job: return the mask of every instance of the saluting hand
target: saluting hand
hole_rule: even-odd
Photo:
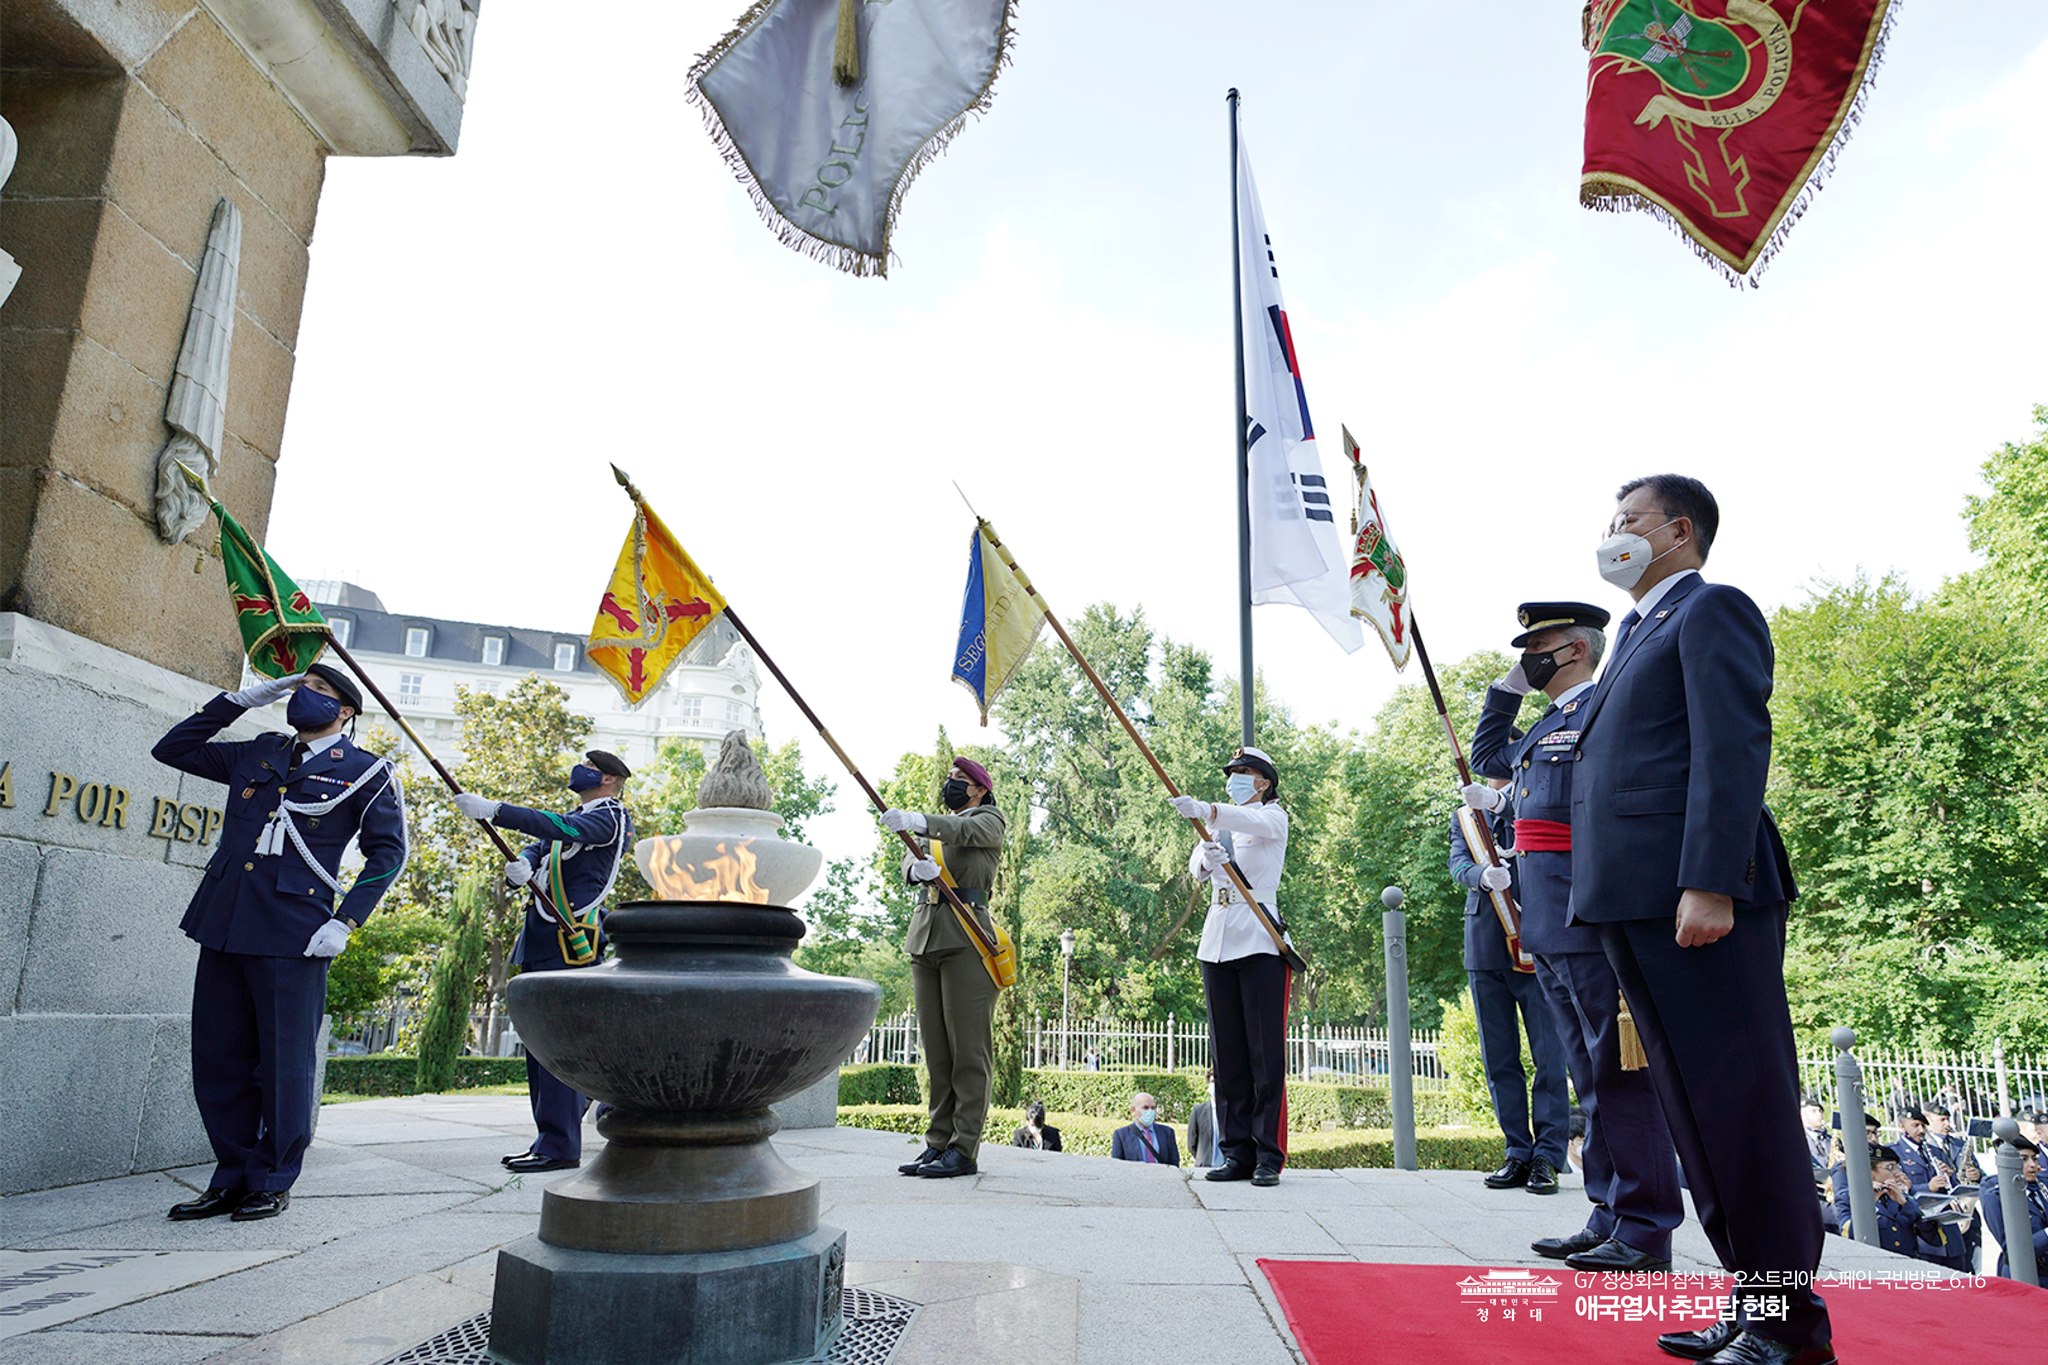
[[[1689,888],[1683,891],[1676,915],[1676,940],[1680,947],[1706,946],[1718,941],[1732,931],[1734,920],[1733,900],[1730,896]]]

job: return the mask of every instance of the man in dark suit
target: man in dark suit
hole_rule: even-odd
[[[1212,1168],[1221,1164],[1220,1134],[1215,1121],[1215,1082],[1213,1066],[1206,1072],[1207,1098],[1196,1105],[1190,1115],[1188,1145],[1190,1162],[1193,1166]]]
[[[1156,1100],[1149,1094],[1141,1092],[1134,1096],[1132,1103],[1133,1122],[1115,1130],[1112,1136],[1112,1160],[1179,1167],[1180,1159],[1174,1130],[1171,1126],[1157,1122]]]
[[[1512,866],[1499,866],[1483,858],[1483,844],[1475,850],[1477,812],[1462,808],[1452,816],[1447,867],[1454,881],[1468,891],[1464,913],[1463,960],[1470,984],[1488,1088],[1505,1142],[1505,1164],[1482,1180],[1489,1189],[1523,1188],[1535,1194],[1555,1194],[1559,1188],[1555,1174],[1566,1165],[1569,1105],[1565,1051],[1534,971],[1517,970],[1493,895],[1501,889],[1514,890]],[[1490,819],[1490,833],[1498,850],[1512,845],[1510,823],[1505,810]],[[1521,1038],[1526,1030],[1534,1080],[1523,1071]]]
[[[602,926],[607,900],[633,844],[632,818],[619,797],[631,769],[608,751],[591,750],[571,769],[568,784],[579,804],[561,814],[528,808],[470,793],[459,794],[454,801],[464,815],[526,834],[532,841],[504,869],[505,881],[518,888],[538,883],[559,913],[594,929],[575,934],[571,923],[549,915],[532,896],[510,961],[524,972],[566,970],[597,965],[604,955]],[[589,1101],[528,1052],[526,1065],[536,1136],[526,1151],[501,1157],[504,1167],[522,1175],[580,1166],[583,1115]]]
[[[1585,1271],[1648,1273],[1670,1268],[1672,1232],[1684,1215],[1671,1139],[1649,1074],[1622,1066],[1621,992],[1595,927],[1567,919],[1572,896],[1572,756],[1594,686],[1593,674],[1605,651],[1609,612],[1590,603],[1526,602],[1517,610],[1521,631],[1509,643],[1524,653],[1506,677],[1489,689],[1470,747],[1475,772],[1514,781],[1514,839],[1520,871],[1523,945],[1536,958],[1538,981],[1553,1016],[1586,1121],[1585,1191],[1592,1208],[1582,1229],[1568,1236],[1539,1239],[1531,1249]],[[1552,703],[1524,736],[1516,737],[1511,726],[1530,690],[1544,691]],[[1475,785],[1465,790],[1467,805],[1496,806],[1494,791]]]
[[[317,1037],[324,1012],[328,967],[392,883],[408,854],[402,791],[390,761],[358,749],[342,731],[362,707],[355,683],[339,670],[316,662],[305,672],[219,696],[170,731],[153,749],[155,759],[184,773],[226,785],[225,817],[216,851],[181,924],[200,947],[193,993],[192,1068],[195,1099],[218,1162],[203,1196],[174,1206],[168,1217],[182,1221],[229,1215],[235,1222],[271,1218],[287,1207],[313,1128]],[[285,698],[293,735],[270,733],[242,743],[211,739],[248,710]],[[366,862],[344,894],[338,880],[342,854],[353,839]]]
[[[1764,616],[1744,593],[1699,576],[1718,529],[1718,507],[1705,485],[1684,476],[1661,475],[1625,484],[1597,562],[1601,574],[1636,601],[1618,624],[1613,654],[1578,719],[1571,817],[1573,923],[1593,923],[1630,1007],[1703,1229],[1736,1283],[1736,1311],[1725,1324],[1658,1338],[1666,1353],[1728,1365],[1829,1365],[1836,1360],[1826,1306],[1812,1287],[1824,1237],[1798,1112],[1800,1081],[1782,970],[1788,904],[1796,891],[1782,842],[1764,803],[1771,742],[1772,642]]]

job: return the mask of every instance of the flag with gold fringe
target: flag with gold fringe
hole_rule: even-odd
[[[176,465],[188,481],[209,503],[220,524],[219,552],[244,651],[252,671],[273,679],[303,672],[326,648],[330,629],[321,613],[294,581],[209,492],[203,479],[181,461]]]
[[[1590,0],[1582,14],[1582,37],[1590,55],[1581,202],[1598,211],[1646,211],[1676,229],[1734,284],[1750,282],[1770,263],[1834,166],[1844,144],[1862,117],[1873,71],[1890,35],[1897,0]]]
[[[613,472],[634,503],[634,518],[600,602],[587,643],[589,661],[615,685],[630,708],[637,708],[651,696],[691,641],[707,628],[728,605],[621,471]]]
[[[1359,489],[1352,519],[1353,550],[1349,575],[1352,616],[1368,621],[1380,636],[1398,672],[1404,669],[1414,649],[1407,617],[1408,575],[1403,557],[1391,539],[1359,447],[1348,428],[1340,427],[1344,451],[1354,470]]]
[[[1044,604],[1022,570],[1006,559],[989,523],[979,520],[970,545],[970,558],[952,677],[976,696],[983,727],[998,694],[1027,659],[1046,619]]]

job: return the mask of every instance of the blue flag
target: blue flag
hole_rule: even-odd
[[[975,695],[984,727],[997,695],[1027,659],[1046,617],[1041,599],[985,521],[978,523],[970,544],[970,558],[952,677]]]

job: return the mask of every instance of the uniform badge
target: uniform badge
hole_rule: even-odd
[[[250,799],[254,793],[254,789],[252,785],[251,787],[245,787],[241,794],[242,799]]]
[[[1667,608],[1658,612],[1654,615],[1653,619],[1658,620],[1666,619],[1671,613],[1672,609]]]
[[[343,755],[342,750],[338,748],[330,751],[327,756],[331,759],[340,759]]]
[[[1561,714],[1569,715],[1576,711],[1580,704],[1579,700],[1575,699],[1559,708]]]

